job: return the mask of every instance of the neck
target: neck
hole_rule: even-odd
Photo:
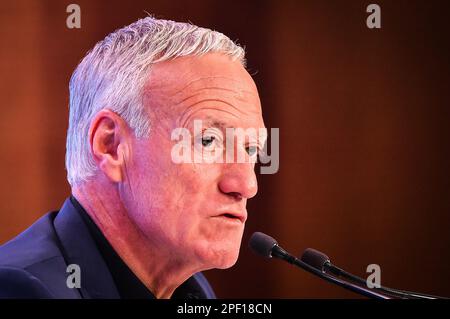
[[[72,193],[83,207],[119,256],[144,285],[158,298],[170,298],[177,287],[199,270],[180,260],[172,253],[158,246],[156,241],[145,235],[130,218],[120,198],[120,193],[116,190],[110,193],[104,191],[112,188],[90,182],[86,182],[82,185],[73,187]]]

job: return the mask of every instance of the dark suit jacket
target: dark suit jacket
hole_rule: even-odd
[[[109,270],[85,224],[68,198],[59,212],[51,212],[42,217],[25,231],[15,238],[0,247],[0,298],[115,298],[121,298]],[[200,272],[189,279],[190,285],[197,292],[197,296],[201,298],[215,298],[214,293],[206,279]],[[80,266],[81,272],[81,288],[67,288],[67,279],[70,274],[66,271],[69,264],[76,264]]]

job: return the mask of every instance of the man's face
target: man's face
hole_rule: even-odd
[[[246,139],[242,142],[232,138],[235,143],[233,151],[219,144],[219,131],[226,140],[226,128],[260,129],[264,128],[259,97],[253,80],[240,63],[220,54],[208,54],[200,57],[185,57],[156,64],[152,68],[144,100],[151,119],[151,132],[148,138],[133,140],[131,154],[126,170],[127,181],[122,190],[126,207],[131,218],[151,243],[171,253],[171,258],[178,262],[197,265],[198,269],[223,268],[231,267],[237,260],[247,214],[246,207],[247,200],[257,194],[257,182],[253,163],[175,163],[172,159],[172,150],[177,141],[170,138],[176,128],[188,129],[193,139],[189,140],[193,158],[195,152],[205,155],[211,147],[228,152],[247,151],[261,141]],[[194,120],[201,120],[206,133],[196,136],[194,130]]]

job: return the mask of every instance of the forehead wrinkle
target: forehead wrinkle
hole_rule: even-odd
[[[190,99],[198,96],[204,94],[202,93],[206,91],[205,95],[206,94],[211,93],[208,91],[212,91],[216,90],[234,93],[232,96],[234,98],[241,101],[245,101],[245,98],[240,93],[233,89],[225,88],[216,86],[212,86],[210,87],[206,87],[200,88],[192,92],[192,94],[187,96],[188,97],[184,97],[178,101],[175,102],[176,105],[184,102]],[[178,95],[177,93],[175,96]]]
[[[233,86],[229,87],[222,83],[218,84],[214,83],[208,83],[199,87],[190,89],[186,86],[185,88],[176,91],[170,95],[174,105],[181,104],[191,99],[204,95],[214,99],[216,95],[220,95],[224,97],[223,98],[245,103],[257,98],[257,93],[255,97],[255,92],[250,91],[237,87]],[[215,80],[218,77],[214,77]],[[241,83],[239,82],[235,81],[237,83]],[[195,82],[200,81],[196,80]]]
[[[248,114],[249,113],[237,107],[231,103],[225,100],[217,98],[205,98],[195,102],[187,106],[186,109],[187,110],[191,109],[200,104],[207,102],[214,102],[219,104],[222,103],[227,105],[241,114],[244,115]]]
[[[195,112],[197,107],[201,110],[211,110],[224,112],[232,116],[237,119],[242,119],[240,115],[244,117],[250,114],[259,114],[260,110],[258,94],[253,82],[242,80],[238,80],[224,76],[204,76],[188,80],[185,76],[174,78],[168,82],[154,81],[150,81],[145,94],[157,101],[159,106],[170,109],[172,114],[178,114],[178,116],[172,118],[175,125],[183,123],[190,113]],[[214,103],[224,103],[227,107],[215,107]],[[220,93],[220,98],[214,98],[215,93]],[[200,99],[202,95],[209,98]],[[202,102],[206,104],[205,107],[201,107]],[[246,104],[239,108],[242,103]],[[250,89],[245,90],[246,86]],[[183,77],[187,80],[183,81]],[[195,101],[196,97],[199,101]]]
[[[188,104],[181,113],[187,113],[193,108],[200,104],[208,102],[217,103],[222,103],[228,106],[238,113],[243,116],[253,113],[252,110],[248,110],[249,107],[244,108],[242,107],[240,108],[233,104],[233,100],[237,100],[239,102],[251,104],[251,102],[240,95],[237,91],[233,89],[216,86],[209,86],[205,87],[202,87],[192,92],[187,96],[182,97],[180,100],[176,101],[176,96],[182,95],[186,92],[179,91],[171,98],[173,107],[181,107],[185,104]],[[235,93],[231,96],[227,95],[224,96],[214,97],[218,94],[213,94],[215,90],[225,92]],[[227,112],[235,117],[239,117],[231,112]],[[190,100],[194,100],[189,104],[186,102],[191,102]]]
[[[173,94],[174,95],[181,93],[190,87],[198,82],[207,80],[211,88],[215,88],[216,86],[210,82],[215,82],[210,80],[223,79],[225,79],[236,84],[240,84],[243,82],[239,81],[235,80],[235,79],[223,76],[205,76],[207,77],[202,77],[192,80],[187,84],[181,88],[177,89]],[[245,90],[241,88],[241,89],[238,90],[244,93],[254,94],[253,93],[253,91]]]
[[[187,123],[188,123],[192,116],[201,111],[206,110],[212,110],[217,111],[224,112],[238,119],[241,119],[237,115],[231,112],[219,108],[209,107],[205,107],[203,108],[199,108],[194,110],[190,109],[191,110],[185,110],[182,114],[179,119],[179,122],[182,124],[181,127],[187,127]],[[211,121],[212,117],[207,117],[206,121]]]

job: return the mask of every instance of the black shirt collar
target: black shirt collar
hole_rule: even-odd
[[[114,250],[103,234],[74,196],[70,196],[70,200],[73,205],[82,218],[95,242],[111,274],[122,299],[155,299],[154,295],[139,279],[131,270]],[[201,297],[194,282],[195,281],[192,277],[175,290],[172,298],[187,299],[195,299]]]

